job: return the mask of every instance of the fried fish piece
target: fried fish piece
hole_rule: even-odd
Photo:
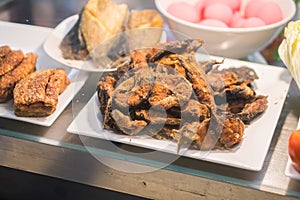
[[[126,29],[127,33],[127,42],[130,50],[131,49],[132,50],[151,47],[157,44],[161,38],[162,32],[163,23],[163,19],[160,14],[156,11],[151,9],[147,9],[145,10],[135,10],[131,11],[127,25]]]
[[[0,77],[0,103],[6,102],[8,100],[12,97],[14,87],[17,82],[24,78],[31,73],[35,71],[36,64],[38,56],[37,54],[33,53],[28,53],[23,60],[20,65],[19,65],[11,71],[1,76]]]
[[[121,33],[126,22],[129,11],[127,4],[117,4],[110,0],[89,0],[85,6],[81,18],[80,29],[84,38],[86,42],[87,50],[90,52],[101,44],[101,43],[115,35]]]
[[[78,60],[84,60],[87,58],[88,54],[86,43],[81,32],[79,28],[81,21],[81,17],[79,17],[78,21],[75,24],[63,39],[59,46],[61,50],[62,55],[65,59]],[[79,15],[80,16],[81,16],[82,11]]]
[[[104,44],[104,40],[105,41],[122,32],[123,30],[129,14],[129,10],[127,4],[117,4],[110,0],[89,0],[79,14],[79,18],[76,23],[67,34],[63,39],[60,47],[63,57],[66,59],[85,60],[91,52],[101,44],[103,44],[103,48],[99,48],[96,53],[105,54],[108,49],[113,42],[111,41]],[[105,52],[98,52],[100,50]]]
[[[70,82],[64,69],[47,69],[45,70],[37,71],[31,74],[17,83],[14,90],[14,111],[17,116],[28,117],[41,117],[48,116],[54,112],[56,108],[58,101],[58,97],[65,89]]]
[[[13,50],[9,52],[6,57],[5,57],[0,65],[0,76],[1,76],[10,71],[20,64],[24,58],[24,55],[22,51],[20,50]]]

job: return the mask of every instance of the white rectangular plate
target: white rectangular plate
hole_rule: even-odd
[[[0,45],[9,45],[13,49],[21,49],[24,53],[33,52],[37,53],[39,55],[36,68],[40,70],[48,68],[62,68],[66,69],[68,76],[71,81],[71,83],[63,93],[59,97],[59,101],[55,112],[47,117],[36,118],[26,117],[18,117],[14,115],[13,104],[12,100],[6,103],[0,103],[0,117],[12,119],[31,123],[44,126],[51,126],[65,108],[70,102],[74,96],[84,84],[88,77],[88,73],[84,72],[80,72],[75,69],[70,69],[55,61],[48,56],[46,54],[43,49],[43,42],[52,31],[52,28],[47,28],[27,25],[12,23],[4,22],[0,22],[0,32],[1,38]]]
[[[294,179],[296,179],[300,180],[300,173],[297,171],[296,170],[292,165],[292,162],[289,156],[285,171],[285,175]],[[300,129],[300,117],[299,119],[297,129]]]
[[[290,85],[291,77],[285,68],[278,67],[242,61],[230,59],[225,59],[225,66],[230,66],[239,67],[245,65],[254,69],[259,77],[259,79],[253,82],[257,94],[266,95],[268,96],[268,107],[264,114],[251,123],[252,124],[246,128],[243,140],[236,148],[231,151],[226,151],[216,150],[212,151],[205,156],[198,150],[187,150],[183,156],[199,159],[240,168],[254,171],[258,171],[262,169],[263,163],[269,147],[275,129]],[[115,132],[109,131],[102,130],[101,117],[96,93],[81,111],[68,128],[67,131],[71,133],[115,141],[128,144],[162,151],[170,153],[176,154],[176,144],[170,145],[165,144],[169,141],[158,140],[150,138],[145,139],[140,136],[129,136],[116,134]],[[222,60],[222,58],[217,58],[217,60]]]

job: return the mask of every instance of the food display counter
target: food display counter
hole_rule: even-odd
[[[262,167],[250,170],[246,167],[236,166],[193,158],[136,146],[120,142],[113,142],[84,134],[78,134],[67,131],[74,120],[96,92],[96,85],[103,72],[88,72],[75,69],[70,69],[55,61],[45,52],[43,44],[53,32],[53,28],[67,16],[63,16],[59,19],[56,18],[55,24],[47,28],[43,26],[23,24],[14,17],[0,22],[0,43],[8,42],[13,47],[36,51],[40,57],[40,67],[45,65],[66,68],[69,74],[73,73],[76,83],[71,92],[71,99],[65,102],[59,114],[53,119],[29,120],[11,117],[8,113],[4,113],[0,119],[0,166],[74,182],[86,185],[152,199],[288,199],[300,198],[300,181],[286,174],[288,162],[288,138],[292,131],[296,129],[299,121],[300,106],[299,101],[300,93],[293,79],[287,88],[287,96],[280,100],[284,104],[278,116],[279,120],[275,119],[275,129],[265,156]],[[77,121],[73,128],[85,126],[81,123],[97,123],[92,119]],[[247,58],[252,62],[259,62],[260,66],[263,61],[258,55]],[[8,10],[14,8],[18,1],[5,5]],[[259,154],[256,150],[259,141],[253,143],[253,151],[259,158]],[[275,68],[284,68],[282,63],[277,63]],[[261,135],[269,130],[259,130]],[[149,1],[146,6],[154,6]],[[4,106],[12,106],[11,102]]]

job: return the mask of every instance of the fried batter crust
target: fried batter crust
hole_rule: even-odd
[[[1,76],[8,72],[12,70],[21,63],[24,58],[24,55],[22,51],[20,50],[11,50],[3,60],[0,66],[0,76]]]
[[[58,97],[65,89],[70,82],[64,69],[45,69],[47,70],[38,71],[31,74],[16,84],[14,91],[14,108],[16,116],[33,117],[38,117],[47,116],[53,113],[56,109],[58,101]]]
[[[20,65],[19,65],[11,71],[7,73],[2,76],[0,76],[0,103],[5,102],[11,98],[15,84],[19,81],[24,78],[31,73],[35,71],[36,62],[38,57],[38,55],[33,53],[28,53],[23,60]],[[0,49],[0,53],[1,55],[1,51]]]

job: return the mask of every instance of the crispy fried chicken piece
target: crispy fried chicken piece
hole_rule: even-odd
[[[146,55],[144,52],[140,51],[134,51],[130,52],[132,60],[132,66],[133,66],[132,68],[144,67],[148,67],[148,65]]]
[[[157,132],[157,133],[153,135],[153,138],[161,140],[171,140],[175,142],[178,142],[180,138],[180,136],[179,131],[177,127],[171,128],[167,127],[169,128],[164,127],[160,132]]]
[[[166,109],[169,109],[173,107],[177,107],[180,106],[179,101],[179,100],[173,92],[168,88],[164,85],[155,83],[148,100],[150,104],[150,105],[154,106],[156,105],[160,105]]]
[[[245,127],[243,122],[238,118],[229,118],[224,120],[224,126],[217,144],[216,145],[217,148],[223,148],[227,149],[231,148],[235,145],[239,143],[243,138],[244,131]]]
[[[113,120],[118,122],[119,123],[114,123],[114,125],[112,125],[123,133],[129,135],[135,135],[139,133],[147,124],[148,123],[142,120],[134,120],[134,121],[130,119],[130,116],[125,115],[121,112],[120,111],[115,109],[116,110],[112,110],[111,115],[111,116]]]
[[[5,102],[11,98],[12,96],[14,87],[17,82],[24,78],[31,73],[35,71],[35,68],[38,55],[33,53],[28,53],[23,60],[20,65],[19,65],[15,68],[7,73],[1,76],[0,77],[0,103]]]
[[[215,148],[222,130],[222,128],[220,132],[217,132],[215,128],[221,124],[220,118],[214,116],[206,119],[201,122],[196,122],[188,123],[184,124],[182,128],[181,128],[178,133],[180,135],[175,137],[178,138],[178,147],[177,151],[179,152],[180,148],[185,145],[191,146],[198,149],[205,150],[210,150]]]
[[[204,43],[202,39],[197,38],[195,39],[189,39],[181,41],[176,40],[174,41],[169,42],[156,45],[154,48],[150,48],[147,53],[148,61],[151,63],[158,61],[164,57],[171,54],[179,54],[177,55],[184,54],[188,54],[192,52],[196,52],[199,48],[201,48]]]
[[[178,152],[181,146],[186,146],[193,147],[197,149],[205,150],[216,149],[229,149],[238,144],[243,138],[244,131],[245,127],[243,122],[238,118],[231,118],[223,120],[224,122],[221,134],[219,136],[215,134],[209,134],[209,130],[211,125],[210,119],[206,119],[201,122],[186,123],[180,130],[176,129],[171,129],[165,128],[159,133],[153,136],[154,138],[161,139],[168,139],[173,140],[178,142]]]
[[[225,89],[223,88],[229,87],[229,86],[237,83],[238,79],[236,74],[231,72],[225,72],[223,73],[209,73],[206,77],[206,79],[209,84],[213,90],[215,92],[219,92],[223,90]]]
[[[180,130],[180,136],[178,142],[178,147],[177,151],[179,152],[180,148],[181,147],[185,145],[191,145],[195,147],[201,149],[199,148],[208,149],[212,149],[212,146],[213,148],[215,144],[208,143],[203,143],[207,135],[208,128],[210,120],[211,119],[207,119],[201,122],[194,122],[189,124],[185,124]]]
[[[201,122],[209,118],[210,118],[210,110],[208,106],[199,102],[199,101],[194,100],[190,100],[187,105],[185,109],[182,112],[182,116],[188,121],[196,121],[193,119],[198,119],[200,123]]]
[[[146,101],[149,95],[149,92],[152,87],[152,84],[144,84],[146,85],[138,86],[135,89],[130,95],[128,99],[128,105],[131,106],[136,106],[140,105],[143,101]]]
[[[100,110],[103,116],[104,114],[105,116],[105,111],[107,107],[108,100],[110,99],[112,95],[114,90],[114,86],[116,82],[115,77],[111,74],[109,74],[105,76],[102,76],[97,85],[98,97],[100,104]]]
[[[156,79],[155,80],[156,84],[160,84],[165,86],[167,88],[177,97],[179,102],[182,105],[186,103],[191,97],[193,92],[191,83],[187,81],[187,79],[180,73],[178,73],[177,69],[173,69],[173,68],[166,65],[158,64],[155,69],[155,75]]]
[[[0,76],[1,76],[10,71],[20,64],[22,61],[24,57],[24,55],[22,51],[20,50],[13,50],[9,52],[6,57],[5,57],[0,65]]]
[[[237,82],[234,84],[238,84],[245,83],[246,85],[250,83],[256,79],[258,79],[258,77],[255,71],[252,69],[248,67],[244,66],[240,67],[237,68],[235,67],[228,68],[221,70],[218,69],[218,67],[214,69],[209,73],[212,74],[219,74],[230,73],[234,73],[237,77]]]
[[[223,64],[224,60],[224,59],[221,61],[212,60],[206,61],[202,61],[198,62],[198,64],[200,67],[205,73],[206,74],[207,74],[212,70],[215,65],[219,64]]]
[[[153,76],[151,70],[148,68],[142,68],[138,70],[132,75],[132,76],[123,81],[117,81],[121,83],[116,85],[113,96],[113,100],[120,109],[127,109],[129,105],[130,106],[134,106],[137,105],[147,98],[149,95],[153,86]]]
[[[195,92],[199,101],[202,103],[206,104],[209,106],[213,109],[215,109],[215,105],[213,97],[213,94],[208,84],[207,83],[205,75],[192,61],[185,59],[185,57],[178,55],[169,55],[172,56],[177,57],[177,58],[185,69],[186,71],[186,75],[187,79],[192,85],[193,89]]]
[[[237,113],[237,115],[245,124],[249,124],[253,119],[262,113],[267,109],[268,105],[268,101],[266,96],[258,96],[251,101],[252,102],[247,103],[239,113]]]
[[[225,92],[227,100],[242,99],[249,99],[254,97],[255,95],[255,91],[248,85],[244,83],[243,83],[239,85],[231,85],[223,90],[223,96]]]
[[[161,108],[159,112],[158,109],[155,111],[152,109],[148,110],[143,110],[137,111],[133,114],[136,115],[133,117],[139,120],[143,120],[149,123],[156,124],[160,124],[172,126],[179,126],[181,122],[181,118],[177,118],[173,116],[166,114],[163,110],[162,112]]]
[[[186,78],[186,74],[185,69],[182,65],[180,61],[178,60],[176,56],[167,56],[158,61],[158,65],[156,70],[161,72],[165,71],[173,74],[175,70],[175,72],[179,75],[185,78]],[[173,72],[172,70],[174,70]],[[166,68],[168,69],[165,69]]]

